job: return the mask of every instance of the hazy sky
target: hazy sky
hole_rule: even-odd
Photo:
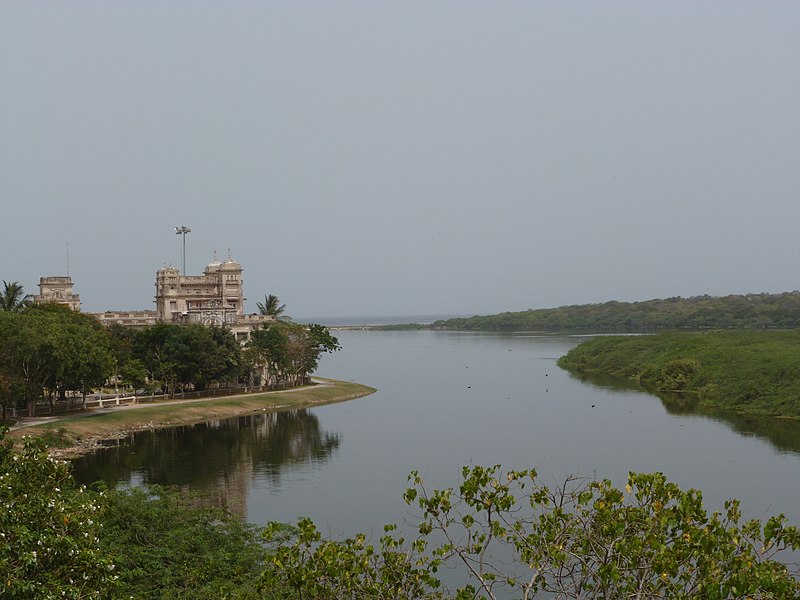
[[[278,294],[293,315],[318,316],[493,312],[610,300],[800,289],[800,1],[547,2],[384,2],[2,1],[0,9],[0,279],[19,281],[32,293],[41,275],[65,275],[69,242],[70,270],[85,310],[153,308],[154,271],[166,264],[181,265],[181,245],[173,227],[187,225],[187,269],[198,275],[216,251],[242,262],[249,310],[266,293]]]

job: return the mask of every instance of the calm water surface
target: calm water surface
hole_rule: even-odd
[[[251,522],[290,521],[307,514],[327,533],[349,535],[359,531],[380,533],[385,522],[401,522],[409,515],[402,498],[408,472],[417,468],[431,486],[454,485],[463,465],[500,463],[517,468],[535,466],[546,483],[556,483],[571,474],[609,478],[622,487],[629,471],[661,471],[683,487],[701,488],[709,508],[721,508],[725,498],[740,497],[747,517],[757,517],[782,512],[800,524],[800,426],[796,422],[695,413],[689,400],[665,400],[600,378],[585,382],[559,369],[554,361],[579,342],[581,337],[430,332],[337,331],[343,350],[323,359],[318,375],[365,383],[379,389],[375,395],[346,403],[270,415],[262,414],[167,431],[141,433],[121,445],[75,462],[76,477],[85,483],[101,478],[113,484],[163,483],[213,492]]]

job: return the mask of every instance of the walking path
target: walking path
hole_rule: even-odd
[[[88,418],[117,411],[132,410],[149,407],[174,405],[178,404],[195,403],[217,400],[226,400],[252,396],[258,394],[271,395],[271,394],[296,392],[312,388],[326,387],[332,385],[328,380],[312,378],[313,386],[308,385],[288,389],[246,393],[224,396],[213,396],[191,399],[177,399],[148,403],[131,403],[118,406],[110,403],[105,407],[98,409],[92,409],[75,413],[36,417],[17,417],[18,421],[9,428],[10,431],[59,421],[67,419]]]

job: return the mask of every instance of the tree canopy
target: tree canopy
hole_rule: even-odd
[[[253,364],[262,366],[271,385],[298,385],[303,383],[307,376],[317,368],[321,355],[326,352],[333,352],[340,348],[338,341],[325,326],[314,324],[306,325],[278,320],[252,332],[247,348]]]
[[[85,396],[88,391],[101,385],[112,373],[113,363],[110,340],[106,331],[94,317],[76,312],[57,304],[30,305],[23,310],[11,312],[0,312],[0,380],[4,381],[8,390],[3,406],[21,403],[27,407],[28,413],[32,417],[36,401],[47,392],[50,398],[63,395],[69,391],[77,392]]]
[[[178,387],[184,389],[189,386],[197,390],[205,389],[210,382],[236,379],[241,365],[241,348],[231,332],[222,328],[191,324],[184,325],[161,323],[135,332],[132,342],[131,358],[137,360],[146,371],[150,382],[154,385],[162,386],[173,394]]]
[[[26,408],[28,415],[34,416],[37,402],[47,398],[52,413],[55,401],[80,396],[84,403],[88,393],[106,384],[129,386],[135,389],[163,390],[167,393],[204,390],[213,385],[225,387],[261,377],[263,384],[275,387],[287,387],[302,384],[317,367],[322,353],[338,350],[338,342],[325,327],[316,324],[302,325],[284,319],[268,323],[264,328],[254,331],[246,351],[229,329],[195,324],[160,323],[138,330],[115,325],[105,329],[96,318],[54,303],[15,306],[15,310],[0,310],[0,404],[5,419],[9,408]],[[273,314],[280,314],[284,308],[273,295],[265,298]]]

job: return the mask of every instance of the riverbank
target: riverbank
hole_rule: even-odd
[[[174,427],[212,420],[229,418],[255,412],[274,411],[289,408],[300,408],[341,402],[369,395],[375,392],[374,388],[356,383],[315,378],[315,384],[294,389],[233,396],[188,400],[166,401],[155,404],[135,405],[85,411],[78,415],[69,415],[19,422],[8,434],[9,438],[19,440],[24,436],[38,436],[48,443],[51,456],[59,458],[73,458],[95,451],[109,441],[120,439],[138,431]]]
[[[688,394],[699,406],[740,412],[745,414],[800,418],[800,330],[786,331],[717,331],[698,333],[677,332],[643,336],[600,337],[584,342],[559,359],[558,366],[577,373],[601,373],[635,380],[646,389],[661,394]]]

